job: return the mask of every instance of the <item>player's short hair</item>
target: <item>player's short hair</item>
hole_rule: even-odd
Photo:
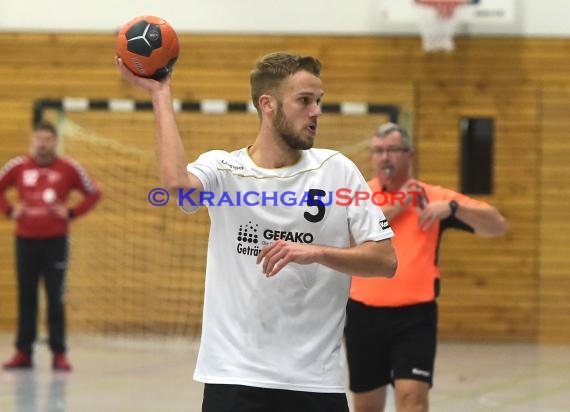
[[[58,137],[58,133],[57,129],[54,124],[48,121],[40,121],[34,125],[33,130],[34,132],[39,131],[48,131],[52,133],[56,138]]]
[[[284,79],[302,70],[307,71],[318,77],[320,76],[321,64],[317,58],[310,56],[302,56],[295,54],[284,52],[273,52],[262,57],[256,62],[254,70],[251,71],[250,75],[251,95],[253,103],[259,113],[259,97],[264,94],[275,93],[278,89]]]
[[[401,137],[401,142],[403,147],[408,150],[412,150],[413,148],[412,142],[409,134],[406,129],[394,123],[388,122],[379,126],[375,132],[374,136],[379,138],[383,138],[395,131],[399,132]]]

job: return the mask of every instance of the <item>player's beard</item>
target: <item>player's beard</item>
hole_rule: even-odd
[[[48,165],[52,163],[55,159],[56,158],[56,154],[52,151],[48,151],[36,150],[33,157],[39,165]]]
[[[295,131],[292,124],[287,119],[282,109],[282,104],[278,103],[276,115],[273,121],[273,125],[276,131],[288,147],[295,150],[305,150],[310,149],[313,145],[314,140],[311,135],[307,140],[302,139]]]

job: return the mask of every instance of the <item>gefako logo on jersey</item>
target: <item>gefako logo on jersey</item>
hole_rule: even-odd
[[[257,256],[260,252],[262,246],[269,244],[274,241],[281,239],[292,242],[299,243],[312,243],[314,240],[314,234],[307,232],[301,232],[272,229],[259,230],[259,224],[249,221],[248,223],[239,225],[236,240],[238,241],[236,249],[237,253],[249,256]],[[259,233],[262,233],[262,240],[259,239]]]
[[[239,225],[237,240],[240,242],[248,243],[252,243],[256,244],[259,243],[257,229],[259,225],[257,224],[254,225],[250,220],[246,225]]]
[[[241,254],[249,256],[257,256],[260,252],[258,230],[259,225],[250,221],[247,222],[249,223],[240,225],[238,229],[237,240],[238,241],[236,250],[238,254]]]
[[[265,239],[270,240],[277,240],[281,239],[292,242],[301,243],[312,243],[314,239],[313,235],[311,233],[301,232],[292,232],[267,229],[263,233]]]

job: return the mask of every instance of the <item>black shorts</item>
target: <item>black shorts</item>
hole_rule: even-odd
[[[349,371],[350,389],[354,392],[364,392],[384,386],[398,379],[410,379],[426,382],[431,386],[433,382],[433,374],[436,350],[437,328],[437,303],[433,302],[395,308],[385,307],[371,307],[349,299],[347,306],[347,318],[345,330],[345,342]]]
[[[345,393],[320,393],[275,389],[269,389],[238,385],[218,384],[205,384],[203,401],[202,412],[320,412],[349,412],[347,399]]]

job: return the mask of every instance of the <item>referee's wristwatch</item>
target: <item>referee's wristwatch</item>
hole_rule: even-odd
[[[451,218],[455,217],[459,205],[456,200],[452,200],[449,202],[449,206],[451,211],[450,216]]]

